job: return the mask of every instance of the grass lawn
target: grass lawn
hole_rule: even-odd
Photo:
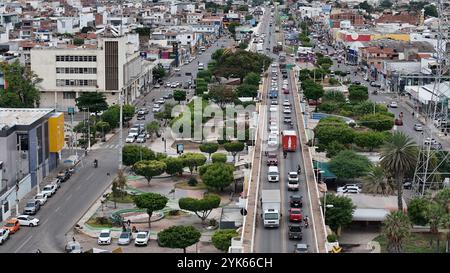
[[[405,253],[437,253],[436,248],[437,250],[437,242],[436,237],[425,233],[411,233],[410,237],[405,241],[403,245],[403,249]],[[387,253],[387,240],[384,235],[380,235],[373,240],[380,243],[382,253]],[[446,241],[441,239],[440,244],[440,253],[445,253],[445,247]],[[429,244],[432,239],[432,245]]]
[[[90,226],[94,228],[112,228],[112,224],[109,220],[108,223],[102,224],[98,223],[97,218],[98,217],[92,217],[85,223],[88,224]]]
[[[202,181],[198,181],[197,185],[195,186],[190,186],[188,183],[188,181],[183,181],[175,184],[175,188],[183,189],[188,190],[200,190],[207,189],[207,187]]]
[[[119,198],[113,197],[111,194],[108,198],[108,201],[114,202],[115,201],[118,203],[133,203],[133,199],[132,195],[128,195],[128,194],[122,197],[117,197]]]

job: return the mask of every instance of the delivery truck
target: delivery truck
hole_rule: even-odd
[[[280,213],[281,207],[281,195],[280,190],[262,190],[261,205],[262,203],[262,212],[263,210],[262,216],[264,227],[273,227],[278,228],[280,225],[281,211]]]
[[[295,131],[293,130],[284,130],[282,133],[282,141],[283,151],[286,152],[295,152],[297,147],[297,136]]]
[[[257,52],[259,53],[263,53],[263,43],[258,43],[257,46]]]

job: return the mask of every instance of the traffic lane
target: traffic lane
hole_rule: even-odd
[[[290,201],[289,197],[292,195],[298,194],[303,197],[303,205],[302,209],[303,217],[306,215],[311,215],[310,211],[309,202],[309,198],[307,194],[306,183],[306,179],[305,174],[303,169],[299,177],[299,191],[290,193],[287,199],[287,207],[289,210],[290,206],[289,201]],[[290,171],[297,171],[299,165],[304,167],[303,160],[300,150],[300,141],[298,141],[299,147],[295,153],[289,153],[288,156],[287,164],[290,168],[289,172]],[[311,228],[306,229],[302,228],[303,237],[300,242],[308,244],[309,246],[313,245],[313,237]],[[289,100],[292,106],[292,112],[291,116],[295,118],[295,113],[300,110],[295,108],[294,97],[292,93],[294,88],[291,85],[291,81],[288,80],[288,85],[290,89],[290,94],[286,96]],[[288,248],[288,252],[292,253],[294,251],[296,242],[291,241]],[[293,119],[294,123],[294,128],[296,132],[299,132],[299,126],[296,119]],[[285,218],[289,221],[288,217]]]
[[[65,235],[77,222],[109,184],[111,177],[106,175],[107,172],[114,174],[117,167],[117,157],[111,156],[109,151],[98,150],[98,158],[102,158],[99,162],[99,168],[93,168],[91,162],[94,159],[90,157],[83,163],[85,167],[78,168],[75,174],[66,182],[62,183],[61,187],[54,196],[53,195],[35,216],[40,220],[40,225],[34,228],[22,227],[20,231],[12,236],[11,240],[0,248],[0,252],[5,253],[11,253],[15,252],[24,253],[28,253],[35,252],[38,248],[43,252],[62,252],[66,241]]]

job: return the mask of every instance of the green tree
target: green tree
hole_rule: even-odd
[[[237,27],[239,26],[239,23],[233,22],[228,25],[228,29],[232,35],[233,37],[234,38],[235,38],[236,28]]]
[[[76,103],[76,106],[81,110],[83,109],[87,111],[88,110],[91,112],[96,114],[101,111],[108,109],[108,105],[106,102],[106,98],[104,94],[103,93],[95,92],[83,92],[79,97],[75,99]]]
[[[203,154],[199,153],[185,153],[180,156],[180,158],[183,160],[183,164],[184,166],[189,168],[191,174],[191,176],[195,168],[197,168],[205,164],[207,159]]]
[[[111,189],[114,202],[114,208],[117,208],[116,204],[117,200],[120,196],[120,190],[118,188],[117,182],[114,180],[112,184],[112,189]]]
[[[242,42],[241,43],[240,42],[238,46],[239,48],[239,49],[243,50],[247,49],[248,45],[248,43]]]
[[[338,91],[326,91],[323,97],[324,102],[325,101],[331,101],[339,103],[345,103],[345,97],[342,92]]]
[[[430,201],[426,198],[422,197],[416,197],[412,199],[411,200],[408,206],[408,216],[412,223],[423,226],[427,224],[428,224],[427,213],[428,206]]]
[[[219,60],[215,69],[212,73],[217,77],[224,77],[228,78],[231,77],[238,78],[242,81],[247,74],[251,72],[258,72],[266,69],[269,67],[272,60],[265,55],[251,52],[243,50],[237,50],[236,52],[224,54]]]
[[[331,141],[326,147],[326,157],[330,158],[334,157],[342,151],[347,149],[346,148],[343,144],[342,144],[336,141]]]
[[[100,121],[96,123],[96,130],[102,132],[103,137],[104,139],[105,135],[110,129],[111,128],[109,123],[104,121]]]
[[[38,78],[36,74],[28,68],[21,65],[18,60],[17,60],[10,64],[6,62],[0,63],[0,71],[4,74],[5,86],[6,88],[0,90],[0,107],[11,108],[30,108],[39,107],[40,99],[40,92],[36,86],[43,79]]]
[[[186,91],[180,90],[175,90],[173,94],[173,96],[174,100],[179,102],[180,103],[181,101],[185,101],[186,99]]]
[[[403,133],[401,132],[395,132],[389,140],[382,146],[380,154],[380,164],[390,176],[394,177],[397,185],[398,205],[398,210],[403,212],[403,181],[404,175],[410,172],[415,168],[417,160],[418,148],[412,139]]]
[[[386,140],[386,136],[382,132],[378,132],[368,131],[366,132],[360,132],[356,133],[354,140],[355,144],[361,147],[365,148],[369,148],[370,151],[381,146],[384,142]]]
[[[127,184],[127,179],[122,170],[118,170],[116,179],[114,180],[116,183],[117,188],[120,190],[120,196],[122,200],[125,192],[125,188]]]
[[[201,220],[203,224],[212,211],[214,209],[219,207],[221,200],[219,195],[213,194],[207,194],[204,198],[198,199],[187,197],[179,199],[179,205],[180,209],[187,210],[195,213]]]
[[[304,94],[307,99],[316,101],[324,95],[324,91],[322,86],[321,85],[316,83],[312,80],[306,80],[302,82],[302,87]]]
[[[340,109],[340,104],[337,103],[332,101],[324,101],[326,102],[322,102],[319,106],[318,104],[318,110],[322,112],[329,113],[333,113]]]
[[[213,153],[211,159],[212,157],[212,162],[215,163],[226,163],[227,161],[227,155],[223,153]]]
[[[210,160],[211,158],[211,154],[216,152],[217,151],[219,147],[218,144],[214,143],[204,143],[199,146],[200,151],[204,153],[208,153],[209,157]]]
[[[208,70],[199,70],[197,74],[197,78],[200,78],[204,79],[206,83],[210,83],[212,79],[212,73]]]
[[[232,229],[226,229],[222,230],[219,230],[214,233],[212,237],[212,242],[215,247],[219,250],[224,251],[228,251],[228,250],[231,245],[231,240],[233,237],[237,237],[238,235],[237,231],[236,231]]]
[[[374,165],[370,167],[366,177],[364,177],[364,186],[363,188],[365,192],[373,194],[391,195],[395,193],[396,186],[394,182],[390,179],[388,179],[384,168],[379,165]]]
[[[134,197],[134,202],[136,206],[140,209],[146,209],[146,211],[149,217],[148,218],[148,224],[150,228],[151,226],[151,218],[154,211],[163,210],[166,205],[168,201],[168,198],[159,194],[149,192],[151,193],[146,193],[138,195]]]
[[[356,85],[350,85],[348,89],[349,93],[349,100],[354,103],[368,100],[369,96],[368,92],[368,88],[364,86]]]
[[[374,10],[373,6],[371,5],[366,1],[363,2],[358,5],[359,10],[360,9],[361,9],[365,10],[368,13],[372,13]]]
[[[164,247],[175,248],[179,248],[183,249],[183,252],[186,253],[186,248],[199,242],[201,235],[200,231],[198,231],[195,227],[191,226],[185,226],[179,225],[181,226],[172,226],[158,233],[158,237],[160,242]]]
[[[94,27],[90,26],[85,26],[87,27],[83,27],[80,32],[83,33],[95,32],[96,30]]]
[[[439,17],[437,9],[435,5],[429,5],[424,7],[424,15],[428,17],[436,17],[437,19],[438,15]]]
[[[232,142],[228,142],[224,144],[224,149],[228,152],[230,152],[233,156],[233,160],[236,161],[235,156],[245,148],[245,144],[241,142],[235,141]]]
[[[166,170],[164,171],[170,175],[174,175],[178,174],[181,175],[183,171],[183,161],[181,158],[175,157],[166,157],[168,158],[164,159],[164,163],[166,164]]]
[[[311,79],[310,74],[310,70],[308,69],[303,69],[299,71],[299,80],[303,82],[304,81],[310,79]]]
[[[348,179],[352,179],[363,176],[367,173],[371,164],[367,157],[356,153],[350,150],[343,150],[330,160],[329,165],[331,171],[339,178]]]
[[[146,128],[147,132],[151,135],[149,136],[152,137],[158,133],[160,129],[160,125],[158,121],[153,121],[147,124],[146,123]]]
[[[153,79],[155,82],[162,78],[166,75],[166,71],[162,65],[163,64],[158,64],[158,65],[154,67],[152,71]]]
[[[352,202],[350,198],[344,196],[340,196],[333,194],[326,194],[326,205],[333,205],[333,207],[327,207],[325,214],[326,223],[325,224],[329,225],[331,229],[339,235],[340,233],[341,227],[348,225],[352,222],[353,213],[356,208]],[[323,197],[321,202],[324,203]]]
[[[208,165],[204,172],[200,174],[203,182],[209,187],[219,189],[223,192],[223,188],[228,186],[232,183],[234,178],[233,175],[234,167],[230,165],[222,163],[215,163]]]
[[[151,29],[148,27],[140,27],[142,28],[137,28],[133,30],[141,36],[150,36],[151,32]]]
[[[222,48],[218,49],[213,53],[212,52],[211,59],[216,61],[219,62],[222,57],[225,53],[225,49]]]
[[[236,91],[237,97],[256,97],[258,93],[258,87],[254,85],[244,84],[242,84],[236,88]]]
[[[243,83],[246,84],[251,85],[258,86],[261,79],[260,75],[254,72],[249,72],[245,77]]]
[[[141,160],[143,161],[139,161],[133,165],[133,169],[136,174],[139,175],[144,176],[147,180],[148,184],[150,184],[151,179],[155,176],[161,175],[165,171],[166,167],[166,165],[164,162],[155,160]]]
[[[378,113],[374,114],[367,114],[361,117],[360,120],[360,124],[374,130],[380,131],[384,131],[389,130],[393,127],[394,123],[393,118],[390,116],[383,113]]]
[[[77,37],[73,39],[73,44],[77,46],[83,45],[85,41],[84,40],[83,38],[79,38]]]
[[[336,141],[342,144],[349,144],[353,142],[355,134],[355,131],[346,125],[334,124],[325,124],[321,125],[320,123],[315,129],[316,136],[318,140],[320,145],[326,146],[333,141]]]
[[[389,0],[382,0],[380,3],[380,7],[384,9],[390,9],[393,5],[393,3]]]
[[[209,92],[209,98],[211,99],[222,107],[226,104],[231,103],[233,102],[235,98],[235,94],[232,89],[226,86],[222,85],[219,85],[212,87]]]
[[[403,252],[403,243],[405,239],[409,237],[411,228],[411,224],[408,216],[401,211],[394,211],[387,215],[386,219],[383,223],[383,233],[388,240],[388,244],[387,248],[390,253],[399,253]]]

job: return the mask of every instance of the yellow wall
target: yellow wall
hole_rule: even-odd
[[[49,151],[53,153],[60,152],[64,145],[64,114],[62,113],[55,113],[54,115],[50,117],[48,121],[49,127]]]
[[[389,39],[401,41],[408,42],[410,41],[410,35],[408,34],[375,34],[371,36],[371,40],[384,39]]]

